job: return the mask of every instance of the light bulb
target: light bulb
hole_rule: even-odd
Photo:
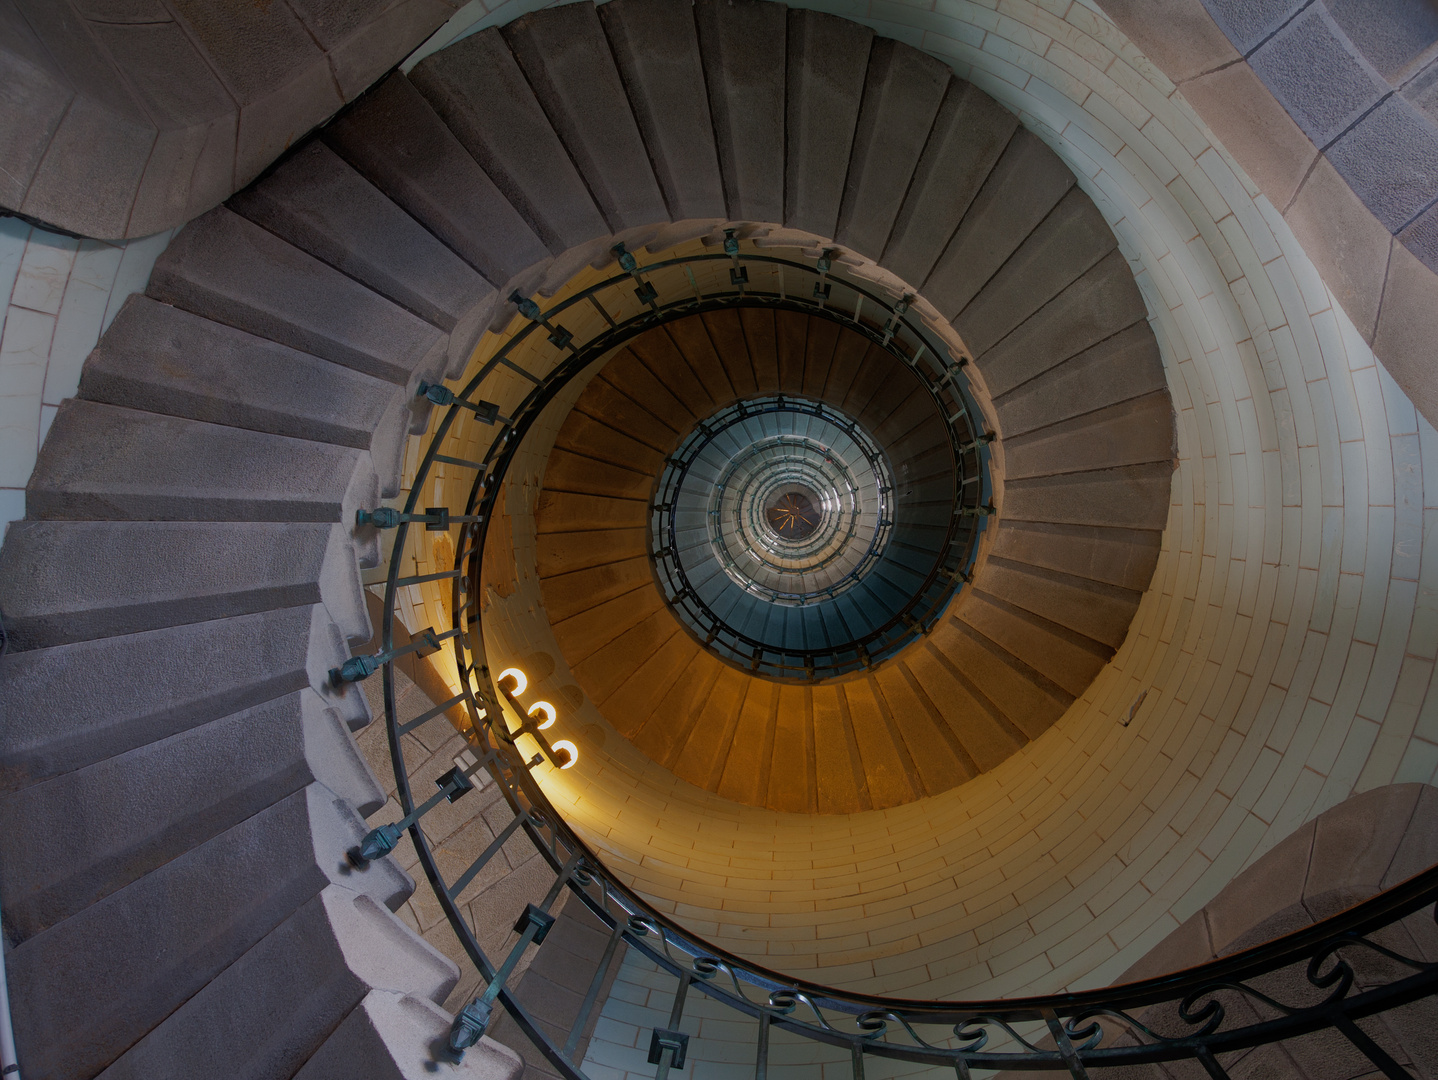
[[[523,694],[527,686],[527,678],[523,672],[517,668],[512,667],[504,670],[500,673],[497,682],[502,683],[507,678],[512,677],[516,684],[512,694],[516,696]]]
[[[578,756],[578,750],[574,743],[567,740],[560,740],[551,745],[557,756],[562,751],[568,752],[569,760],[565,763],[559,766],[562,769],[569,769],[577,762]]]
[[[528,708],[528,715],[532,717],[542,713],[545,719],[537,725],[538,730],[545,730],[555,723],[557,716],[554,706],[547,701],[537,701]]]

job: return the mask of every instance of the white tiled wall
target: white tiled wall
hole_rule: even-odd
[[[56,235],[11,217],[0,217],[0,362],[0,536],[9,522],[24,517],[24,490],[49,425],[61,400],[75,394],[84,360],[128,296],[145,288],[155,261],[173,232],[115,244]]]

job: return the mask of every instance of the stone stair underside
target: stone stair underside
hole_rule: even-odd
[[[149,1048],[163,1046],[174,1075],[210,1075],[212,1016],[271,1037],[226,1042],[225,1072],[253,1076],[326,1075],[407,1075],[390,1054],[372,1054],[362,1074],[346,1055],[353,1045],[428,1046],[437,1021],[412,999],[444,1000],[444,961],[418,947],[386,911],[412,886],[384,862],[360,876],[339,868],[375,790],[345,732],[369,720],[356,695],[330,692],[324,674],[370,633],[356,569],[377,557],[375,537],[351,529],[353,507],[397,490],[404,438],[426,419],[412,407],[417,381],[457,374],[509,290],[557,286],[624,236],[633,245],[697,236],[728,219],[798,227],[902,274],[966,335],[1007,437],[1008,416],[1032,417],[1034,387],[1100,369],[1104,378],[1077,380],[1098,397],[1061,432],[1037,423],[1015,439],[1093,441],[1085,417],[1161,385],[1156,351],[1130,271],[1059,160],[993,101],[915,51],[828,16],[765,2],[619,0],[559,7],[474,36],[381,83],[252,189],[187,225],[87,361],[79,395],[58,414],[29,491],[29,519],[12,527],[0,556],[0,601],[11,643],[0,665],[3,905],[20,1060],[31,1078],[153,1074]],[[1137,591],[1146,583],[1167,509],[1168,461],[1115,454],[1070,477],[1030,473],[1007,481],[999,556]],[[1074,662],[1048,676],[1070,694],[1103,662],[1052,612],[975,591],[973,627],[1015,655],[1028,634]],[[375,967],[358,962],[381,939],[408,958]],[[984,647],[957,624],[934,637],[961,651]],[[219,772],[218,789],[187,780],[197,761]],[[990,233],[999,218],[1018,222],[1004,251]],[[302,1009],[290,1008],[290,989],[323,987]],[[1095,433],[1124,431],[1122,416],[1107,415]],[[1107,494],[1123,512],[1093,512]]]

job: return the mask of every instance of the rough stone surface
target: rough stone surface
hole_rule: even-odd
[[[156,263],[147,292],[152,297],[403,386],[416,374],[436,376],[443,367],[447,343],[441,331],[276,236],[227,209],[220,207],[190,224],[177,236]]]
[[[885,268],[910,284],[925,281],[1018,125],[1017,117],[970,83],[954,78],[950,82],[923,151],[907,184],[907,191],[880,261]]]
[[[778,223],[783,222],[785,157],[784,146],[786,48],[785,7],[760,0],[700,0],[694,8],[718,156],[724,183],[729,217],[742,220]]]
[[[1146,322],[1136,323],[993,400],[1005,440],[1128,399],[1164,389],[1167,385],[1156,340]]]
[[[435,1049],[447,1036],[452,1018],[440,1008],[420,998],[377,989],[366,996],[297,1075],[295,1080],[349,1080],[359,1074],[379,1080],[429,1080],[435,1067]],[[512,1050],[486,1037],[457,1065],[450,1064],[447,1070],[454,1075],[482,1080],[519,1080],[525,1064]]]
[[[1438,38],[1438,10],[1424,0],[1323,0],[1334,20],[1366,59],[1391,82],[1398,84],[1411,73],[1414,61],[1429,51]]]
[[[1146,307],[1122,253],[1113,251],[977,359],[990,392],[997,397],[1146,317]],[[961,322],[958,327],[962,335],[965,329]]]
[[[491,29],[468,37],[424,60],[411,74],[411,81],[551,252],[557,254],[610,231],[584,180],[557,135],[499,30]]]
[[[1397,238],[1405,247],[1431,270],[1438,275],[1438,202],[1416,218],[1398,234]]]
[[[382,906],[364,895],[332,883],[303,905],[101,1074],[104,1080],[145,1080],[158,1075],[203,1075],[288,1076],[297,1070],[324,1042],[329,1034],[371,989],[391,990],[441,1003],[459,977],[455,966]],[[212,1036],[217,1029],[228,1033],[223,1043]]]
[[[313,782],[320,782],[363,814],[381,809],[386,798],[340,720],[313,691],[304,690],[208,723],[0,798],[5,867],[4,902],[10,930],[25,939],[41,932]]]
[[[727,215],[707,96],[695,91],[704,78],[692,9],[663,0],[611,0],[599,8],[599,16],[671,217],[676,221],[688,219],[720,219]]]
[[[1074,184],[1073,174],[1041,140],[1024,130],[1012,137],[923,286],[924,296],[948,319],[960,312]]]
[[[355,511],[375,504],[379,489],[367,456],[355,449],[146,412],[72,398],[61,405],[27,488],[27,512],[32,519],[260,521],[337,521],[353,526]]]
[[[232,199],[231,208],[317,258],[362,283],[452,336],[451,353],[462,352],[465,360],[478,339],[480,307],[493,296],[493,290],[479,275],[321,143],[315,141],[287,161],[280,169]]]
[[[1325,146],[1343,132],[1389,90],[1386,83],[1361,56],[1355,52],[1322,3],[1312,4],[1260,46],[1249,58],[1249,64],[1310,139],[1318,146]]]
[[[39,648],[323,601],[348,638],[368,639],[371,630],[361,602],[352,546],[339,525],[272,523],[113,522],[28,521],[12,524],[0,554],[0,598],[12,650]]]
[[[670,219],[594,5],[583,3],[564,5],[525,15],[503,27],[502,33],[566,149],[588,185],[613,232],[666,222]]]
[[[847,172],[837,240],[874,260],[882,255],[953,75],[948,65],[901,42],[885,39],[875,42],[864,87],[863,102]]]
[[[298,438],[369,449],[386,498],[397,493],[405,430],[412,421],[410,396],[387,381],[204,318],[138,294],[129,298],[84,365],[78,396],[125,407]]]
[[[397,74],[390,77],[348,113],[326,128],[322,136],[335,150],[486,278],[490,284],[499,289],[522,271],[547,261],[550,252],[406,77]]]
[[[369,713],[362,694],[354,686],[338,692],[327,686],[327,671],[347,658],[349,650],[322,605],[296,607],[7,655],[0,663],[0,706],[8,720],[0,757],[0,789],[11,792],[179,734],[201,725],[311,686],[318,686],[327,706],[342,713],[353,727],[368,723]],[[230,663],[231,657],[244,653],[250,660],[242,669]]]
[[[1401,95],[1393,95],[1362,119],[1328,149],[1328,156],[1334,167],[1380,222],[1393,232],[1399,231],[1438,197],[1438,128]]]
[[[966,345],[979,356],[1117,247],[1117,240],[1093,201],[1081,190],[1071,188],[957,317]]]
[[[245,820],[42,933],[19,942],[6,957],[16,1038],[29,1075],[47,1080],[97,1073],[332,881],[397,907],[413,890],[413,882],[388,859],[371,864],[362,875],[349,869],[343,852],[365,833],[363,821],[320,785],[311,785]],[[89,1021],[68,1039],[53,1039],[81,1009]]]
[[[788,13],[787,37],[785,159],[785,224],[827,238],[839,238],[839,217],[861,103],[865,98],[865,72],[874,35],[867,27],[820,12],[792,9]]]
[[[1242,54],[1246,55],[1271,35],[1303,5],[1303,0],[1202,0],[1214,20]]]

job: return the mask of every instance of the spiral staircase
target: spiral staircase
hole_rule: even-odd
[[[548,9],[466,37],[381,81],[242,192],[185,225],[87,360],[79,395],[61,406],[0,557],[3,912],[11,1007],[25,1076],[485,1076],[618,1074],[591,1052],[630,953],[677,981],[647,1052],[660,1077],[683,1068],[689,991],[757,1020],[759,1074],[886,1066],[1085,1068],[1080,1061],[1161,1071],[1068,1023],[1101,998],[1024,999],[1003,1022],[1015,1057],[985,1056],[948,984],[898,1002],[841,969],[827,982],[732,945],[733,928],[673,899],[707,870],[678,871],[660,833],[647,854],[628,813],[822,831],[873,820],[995,776],[1100,687],[1151,589],[1171,511],[1176,414],[1153,317],[1107,217],[1063,161],[1012,112],[934,57],[852,21],[760,0],[613,0]],[[1438,885],[1424,877],[1432,799],[1405,788],[1378,812],[1419,824],[1374,842],[1374,864],[1216,933],[1224,892],[1201,911],[1206,953],[1180,934],[1161,944],[1124,1009],[1166,1008],[1167,971],[1220,958],[1383,891],[1341,931],[1359,936],[1398,925],[1432,961],[1419,913]],[[794,558],[762,586],[704,500],[734,477],[829,508],[863,463],[850,519],[823,519],[846,576],[822,579],[757,516],[745,542]],[[1424,1007],[1364,968],[1359,983],[1403,1016],[1382,1053],[1423,1069]],[[1278,1062],[1240,1042],[1165,1054],[1310,1075],[1301,1054]],[[1234,978],[1291,973],[1312,954],[1273,948],[1232,960]],[[889,1044],[879,1015],[951,1029],[932,1045]],[[920,939],[860,936],[835,949],[897,957]],[[682,461],[692,502],[664,501]],[[794,1034],[837,1058],[783,1049]],[[739,476],[746,446],[772,447]]]

